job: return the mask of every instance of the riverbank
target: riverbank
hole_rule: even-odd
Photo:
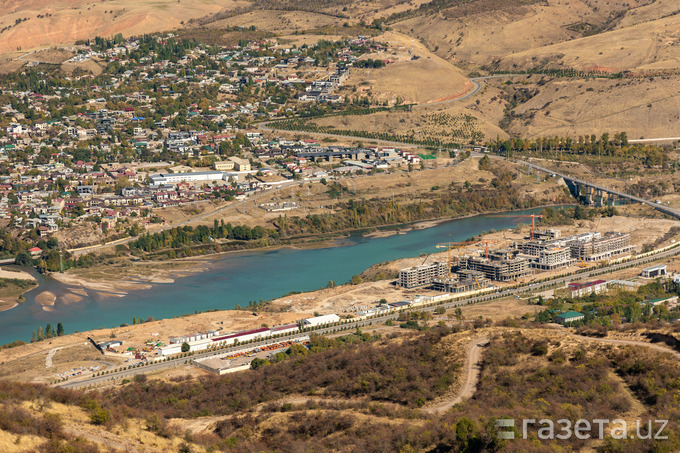
[[[177,279],[203,272],[220,260],[229,257],[236,257],[256,253],[267,253],[285,250],[312,250],[346,246],[354,244],[352,237],[367,239],[387,238],[394,235],[432,228],[451,222],[474,218],[484,218],[488,214],[472,214],[454,218],[446,217],[414,222],[406,224],[402,223],[382,226],[379,231],[369,232],[363,228],[333,233],[300,237],[289,239],[290,243],[217,252],[167,260],[131,260],[127,257],[120,257],[112,264],[97,264],[89,268],[73,268],[63,273],[50,274],[52,278],[72,288],[65,293],[57,296],[57,300],[72,303],[82,301],[83,295],[72,289],[78,288],[90,291],[100,300],[124,297],[133,291],[148,290],[159,284],[173,284]],[[530,208],[535,211],[548,206]]]
[[[421,264],[429,251],[435,251],[426,260],[446,260],[449,252],[432,250],[435,243],[442,241],[453,231],[458,232],[453,240],[460,240],[485,230],[507,228],[519,219],[486,217],[478,219],[465,219],[396,237],[367,240],[361,238],[354,246],[305,251],[283,250],[249,253],[211,262],[204,271],[176,279],[174,284],[155,284],[152,290],[131,291],[127,297],[118,298],[116,303],[92,303],[91,294],[84,288],[74,289],[85,295],[81,305],[61,311],[58,301],[44,313],[54,315],[48,322],[63,321],[67,331],[73,331],[72,320],[64,317],[67,313],[82,313],[87,319],[86,325],[101,325],[97,319],[107,320],[108,327],[93,330],[89,327],[82,333],[52,339],[0,352],[0,358],[5,364],[0,377],[26,373],[27,380],[45,382],[63,369],[72,369],[77,362],[70,353],[87,361],[86,365],[97,364],[102,356],[85,351],[87,336],[99,341],[115,338],[123,341],[125,347],[143,348],[147,341],[167,343],[169,338],[193,332],[213,329],[228,332],[289,323],[314,315],[332,313],[347,317],[351,316],[358,310],[374,307],[383,299],[392,302],[439,294],[426,288],[406,289],[394,286],[393,279],[370,281],[377,274],[369,275],[371,271],[388,271]],[[497,319],[522,316],[539,308],[513,296],[499,301],[464,308],[464,316]],[[632,219],[616,217],[602,219],[600,230],[623,223],[635,225],[641,235],[649,231],[649,240],[663,234],[664,230],[676,222],[657,219]],[[279,296],[261,297],[270,300],[263,311],[247,307],[244,297],[258,298],[264,287],[272,282],[276,284],[273,290]],[[151,263],[163,265],[146,276],[146,284],[155,277],[170,279],[179,271],[172,263]],[[366,279],[358,284],[340,284],[366,260],[373,263],[382,260],[382,264],[371,266],[361,274]],[[45,372],[45,356],[50,351],[65,346],[73,346],[68,355],[59,353],[54,357],[60,368]],[[529,226],[525,225],[493,234],[510,241],[520,239],[529,233]],[[325,265],[330,269],[329,273],[313,279],[311,283],[297,280],[291,285],[287,280],[316,272]],[[565,234],[593,229],[590,221],[561,228]],[[628,278],[639,273],[639,268],[616,271],[606,278]],[[149,314],[166,319],[131,326],[133,318],[148,319]],[[680,257],[665,260],[670,272],[680,270]],[[394,251],[395,258],[389,259],[375,251],[387,245]],[[41,297],[49,302],[53,295],[59,298],[59,291],[47,286],[50,291]],[[125,322],[110,315],[118,310],[119,304],[125,314]],[[167,308],[176,303],[183,307],[183,312],[168,312]],[[130,263],[131,270],[122,273],[138,272],[135,266],[145,266],[150,263]],[[481,252],[483,246],[471,245],[466,251],[470,253]],[[244,310],[226,309],[235,302],[240,303]],[[205,304],[205,300],[222,301],[222,305]],[[364,260],[357,259],[348,264],[350,257],[358,258],[362,250]],[[203,257],[197,265],[205,265],[211,258]],[[332,278],[338,279],[338,285],[333,282],[326,287],[325,283]],[[530,278],[546,278],[550,274],[542,273]],[[281,296],[292,287],[300,291]],[[577,268],[558,271],[568,272]]]
[[[10,310],[16,307],[20,304],[24,302],[24,294],[37,286],[38,284],[34,276],[27,272],[9,267],[0,268],[0,312]]]

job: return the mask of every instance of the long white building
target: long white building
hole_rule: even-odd
[[[203,172],[171,173],[154,174],[149,176],[152,185],[167,184],[177,184],[185,182],[209,182],[228,179],[223,171],[205,171]]]

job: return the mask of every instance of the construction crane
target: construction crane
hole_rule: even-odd
[[[480,283],[476,277],[473,277],[473,278],[477,285],[479,290],[483,289],[482,288],[481,284]]]
[[[531,240],[534,240],[535,223],[535,219],[538,218],[542,218],[545,216],[535,214],[531,214],[529,215],[503,215],[493,216],[496,217],[514,217],[529,218],[529,216],[532,220],[531,227]]]
[[[602,219],[601,215],[598,219],[597,223],[593,231],[594,231],[596,234],[599,228],[600,224],[600,223]]]
[[[579,256],[580,264],[581,262],[580,266],[583,268],[588,267],[588,263],[587,265]]]
[[[434,246],[437,248],[448,248],[448,276],[450,279],[451,275],[452,262],[451,255],[451,250],[455,248],[456,249],[469,245],[474,245],[479,243],[475,241],[455,242],[451,242],[441,243]],[[459,254],[460,256],[460,251]]]
[[[497,243],[501,241],[492,240],[490,241],[482,241],[478,242],[481,244],[485,244],[485,254],[487,260],[489,256],[489,244],[492,243]]]

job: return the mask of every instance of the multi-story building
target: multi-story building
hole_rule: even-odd
[[[431,264],[425,264],[400,270],[398,281],[399,286],[406,288],[410,288],[427,285],[431,284],[435,278],[445,278],[449,273],[448,264],[445,262],[435,262]]]
[[[535,260],[530,260],[530,267],[543,270],[552,270],[571,265],[574,261],[570,255],[570,249],[566,247],[552,247],[539,251],[538,256]]]
[[[616,233],[607,233],[604,237],[598,238],[594,238],[589,241],[570,243],[571,257],[577,259],[585,261],[595,261],[610,258],[616,255],[631,251],[633,247],[630,243],[630,235],[627,233],[614,232]]]
[[[501,281],[515,280],[530,275],[529,260],[526,258],[518,256],[520,250],[516,249],[501,249],[489,253],[487,258],[483,256],[465,256],[460,259],[459,267],[462,271],[466,269],[480,271],[490,280]]]

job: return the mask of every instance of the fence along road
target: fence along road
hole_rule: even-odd
[[[269,338],[261,341],[194,354],[188,357],[179,357],[163,362],[153,362],[144,366],[119,371],[78,381],[59,383],[55,386],[66,388],[76,388],[109,384],[117,380],[131,377],[138,374],[145,374],[179,366],[191,360],[225,354],[231,351],[241,350],[246,346],[253,348],[279,342],[301,339],[306,335],[313,333],[323,335],[338,333],[339,330],[348,331],[361,327],[365,327],[397,319],[399,312],[393,312],[374,317],[355,320],[339,325],[328,326],[308,331],[294,333],[273,339]],[[549,280],[527,284],[509,288],[493,293],[414,308],[420,311],[427,311],[432,312],[438,307],[449,309],[515,295],[525,292],[565,283],[578,278],[585,278],[655,261],[680,254],[680,242],[671,247],[663,249],[657,253],[652,252],[643,256],[626,261],[605,266],[595,269],[586,269],[578,271],[574,274],[559,276]]]

